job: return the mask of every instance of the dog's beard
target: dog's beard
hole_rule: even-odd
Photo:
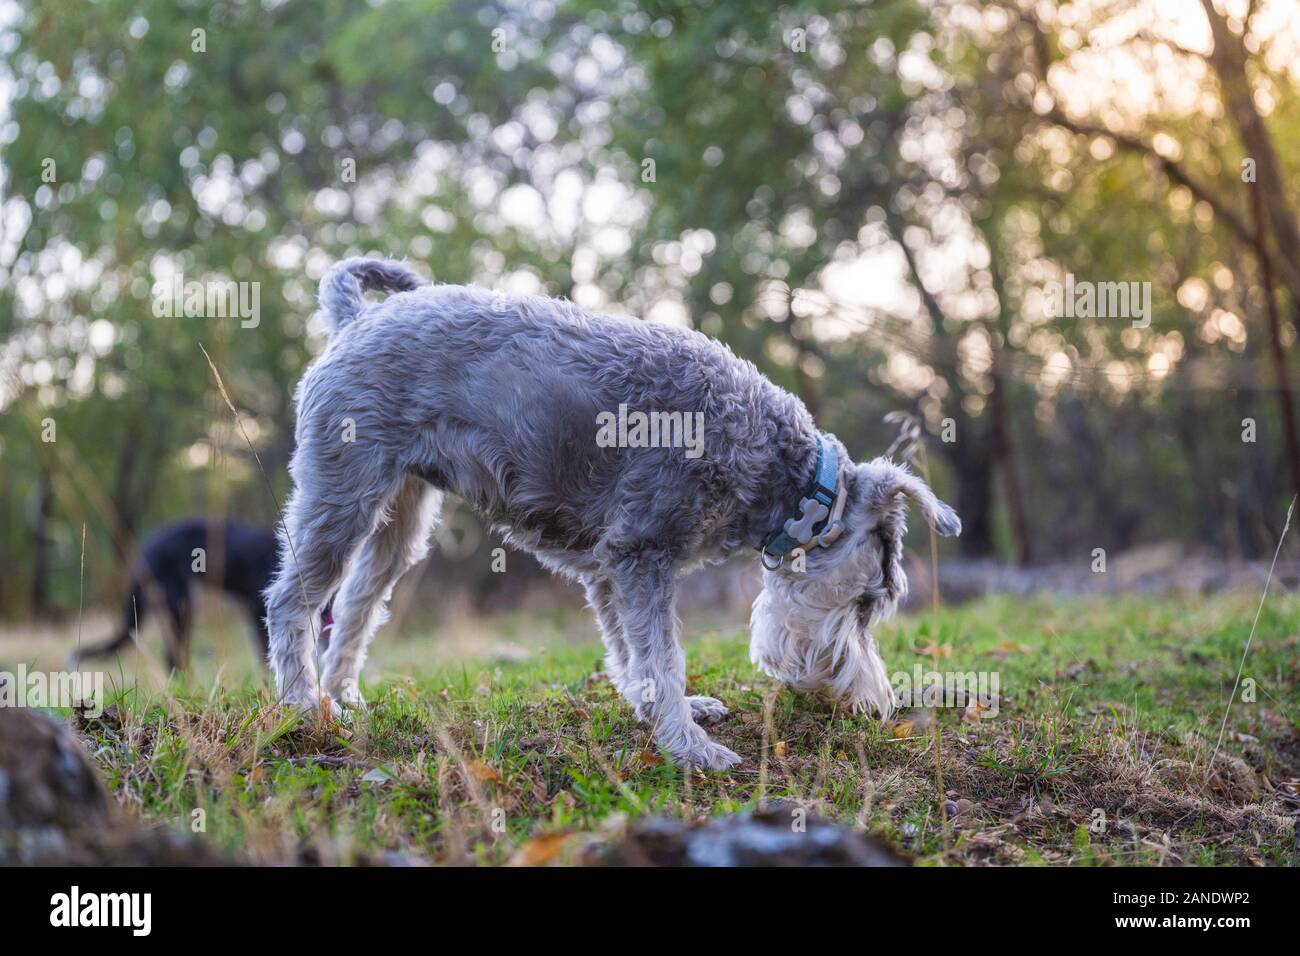
[[[891,613],[896,599],[885,593],[864,595],[859,589],[847,594],[846,589],[802,579],[797,586],[776,574],[765,574],[765,585],[754,604],[751,617],[751,661],[763,672],[802,692],[819,692],[848,704],[855,711],[873,712],[887,718],[897,704],[882,658],[868,626]],[[869,610],[864,610],[864,601],[870,601]]]

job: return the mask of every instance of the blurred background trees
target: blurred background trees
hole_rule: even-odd
[[[0,614],[76,606],[85,526],[87,601],[109,594],[139,534],[176,515],[208,511],[272,522],[276,508],[198,348],[208,350],[238,405],[276,496],[285,492],[293,385],[322,341],[312,318],[315,281],[336,257],[365,251],[408,258],[433,279],[568,296],[584,306],[690,325],[724,340],[793,392],[862,459],[884,451],[893,436],[883,414],[907,408],[923,419],[937,487],[964,515],[963,553],[1020,562],[1088,561],[1091,552],[1174,538],[1234,558],[1269,552],[1300,476],[1293,406],[1286,385],[1300,304],[1297,155],[1300,21],[1295,0],[1093,0],[1079,3],[880,0],[867,4],[696,2],[257,2],[204,4],[109,1],[0,5]],[[154,287],[174,277],[259,284],[261,320],[155,317]],[[1046,289],[1068,275],[1089,282],[1151,282],[1151,322],[1052,316]]]

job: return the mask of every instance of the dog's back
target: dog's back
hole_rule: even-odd
[[[334,331],[329,348],[305,376],[298,392],[298,444],[336,443],[348,427],[367,450],[462,496],[495,521],[536,532],[540,546],[587,550],[618,507],[652,508],[659,527],[666,518],[685,527],[724,523],[731,506],[747,508],[776,476],[806,460],[816,429],[799,399],[771,384],[756,368],[713,339],[691,330],[626,317],[595,314],[566,301],[536,296],[509,296],[470,286],[415,284],[362,261],[361,266],[335,268],[352,279],[323,280],[321,304],[343,314],[325,319]],[[603,445],[596,441],[601,416],[629,413],[686,416],[706,422],[693,453],[653,446]],[[378,303],[339,294],[344,286],[358,294],[371,287],[356,276],[397,292]],[[636,503],[637,470],[644,471],[655,500]]]
[[[267,529],[230,519],[191,518],[165,525],[146,539],[134,567],[133,578],[143,581],[151,579],[167,587],[195,582],[218,588],[242,599],[258,599],[274,573],[276,557],[276,543],[274,533]]]

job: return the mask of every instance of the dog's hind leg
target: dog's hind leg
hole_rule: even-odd
[[[740,757],[729,749],[712,741],[704,730],[695,723],[691,703],[687,700],[685,657],[676,636],[672,563],[663,557],[639,551],[615,561],[610,570],[618,615],[629,651],[628,680],[639,718],[652,723],[655,739],[680,762],[709,769],[726,769],[740,762]]]
[[[329,497],[307,493],[300,482],[286,504],[278,571],[266,593],[269,659],[276,678],[277,691],[285,705],[315,708],[321,697],[311,622],[319,620],[319,611],[339,585],[349,559],[373,528],[393,493],[387,488],[344,487],[344,480],[328,486],[318,473],[312,481],[331,490]],[[308,461],[301,468],[310,475],[316,463]]]
[[[359,690],[359,680],[370,641],[388,617],[387,607],[393,588],[404,572],[425,558],[429,550],[431,533],[441,514],[443,493],[419,478],[408,476],[390,505],[388,521],[372,533],[357,551],[332,606],[333,624],[329,646],[323,661],[323,687],[332,699],[347,706],[358,706],[364,703]]]

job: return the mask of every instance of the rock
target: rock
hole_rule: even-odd
[[[765,807],[754,813],[715,818],[694,826],[664,817],[641,818],[630,827],[620,843],[595,846],[587,861],[599,865],[628,866],[693,866],[710,867],[759,866],[907,866],[909,862],[881,842],[783,802]]]
[[[76,739],[65,726],[35,711],[23,708],[0,707],[0,832],[47,828],[65,829],[106,827],[110,818],[112,805],[107,792]]]
[[[969,826],[973,822],[971,819],[975,805],[968,799],[962,798],[954,800],[946,800],[944,806],[947,818],[954,826],[961,827]]]
[[[116,807],[77,738],[66,725],[38,711],[4,706],[0,711],[0,864],[41,865],[221,865],[231,861],[185,834],[150,830],[125,817]]]

